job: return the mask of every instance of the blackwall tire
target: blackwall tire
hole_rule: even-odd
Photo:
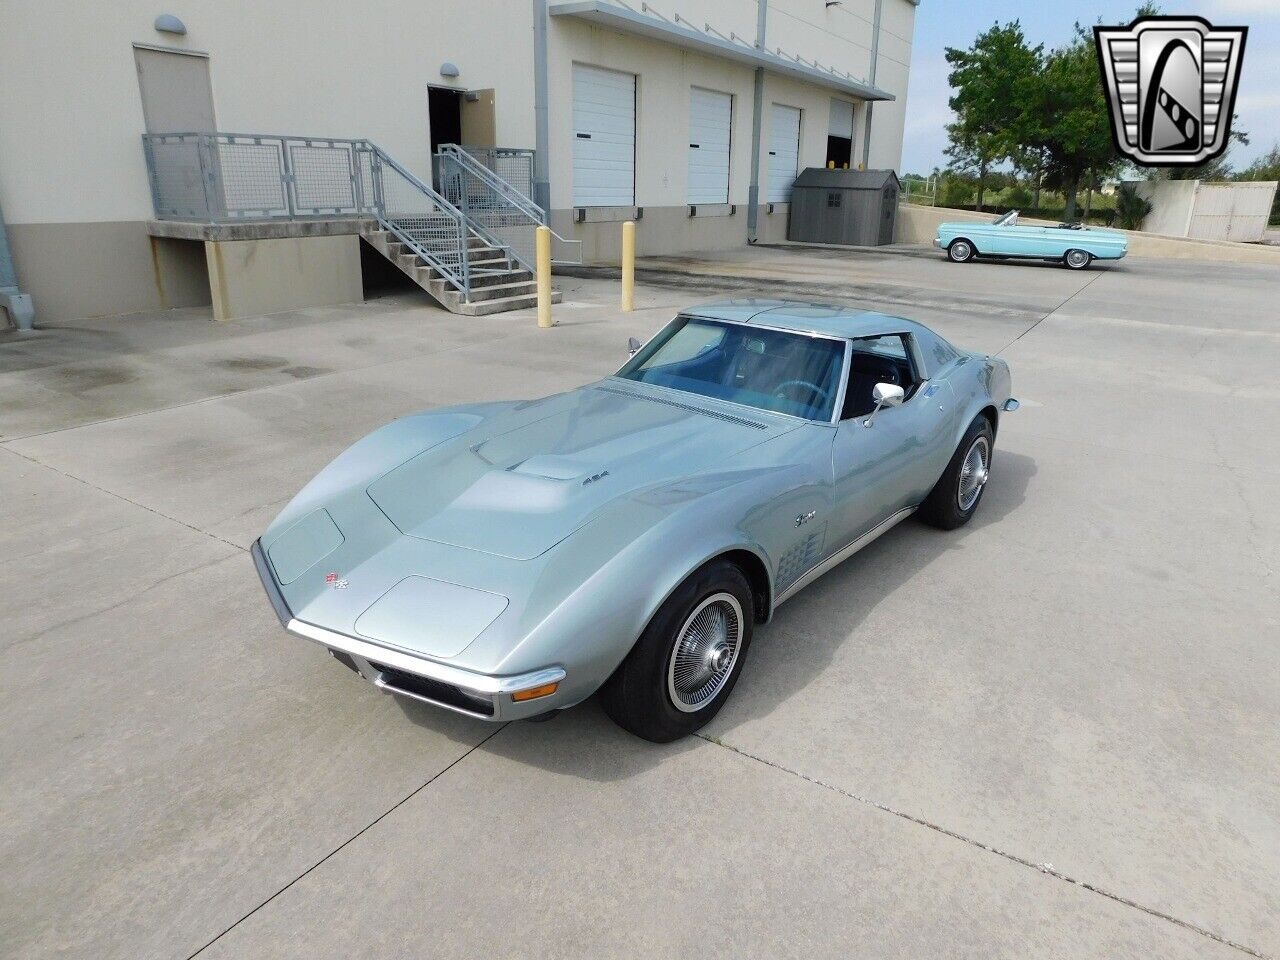
[[[980,414],[971,424],[941,477],[918,511],[921,520],[940,529],[955,529],[967,523],[976,511],[981,501],[990,472],[994,449],[994,435],[990,421]]]
[[[712,562],[690,575],[661,606],[623,663],[600,690],[600,700],[607,714],[624,729],[644,739],[661,744],[692,734],[712,719],[727,700],[739,677],[751,640],[754,621],[754,599],[749,583],[739,568],[727,562]]]

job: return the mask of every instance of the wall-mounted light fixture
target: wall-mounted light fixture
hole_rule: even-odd
[[[174,15],[165,13],[157,16],[154,22],[154,29],[159,32],[182,36],[187,33],[187,28],[181,19]]]
[[[454,63],[446,61],[440,67],[439,71],[441,76],[447,78],[457,78],[460,74],[460,70]]]

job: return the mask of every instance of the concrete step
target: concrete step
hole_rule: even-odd
[[[499,273],[478,274],[471,277],[471,285],[473,289],[506,283],[531,281],[535,279],[531,272],[523,269]],[[415,279],[420,283],[443,281],[443,279],[433,267],[418,265]]]
[[[471,301],[475,302],[494,299],[507,298],[520,295],[536,294],[537,281],[517,281],[473,288],[471,292]]]
[[[487,315],[517,309],[537,307],[537,294],[528,294],[466,303],[446,304],[447,308],[460,315],[475,316]],[[552,303],[561,303],[561,294],[557,291],[552,291]]]
[[[371,244],[450,312],[470,316],[488,315],[511,310],[535,307],[537,303],[536,280],[530,271],[514,265],[495,248],[482,241],[472,244],[468,252],[468,262],[473,271],[471,278],[472,297],[470,301],[464,301],[461,293],[391,234],[383,230],[368,230],[364,235]],[[560,291],[552,291],[552,303],[561,303]]]

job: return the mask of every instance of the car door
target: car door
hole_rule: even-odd
[[[827,537],[828,553],[835,553],[902,509],[919,505],[941,475],[950,455],[956,404],[947,380],[926,381],[921,378],[919,356],[910,334],[893,334],[854,342],[855,350],[845,394],[852,398],[845,408],[832,445],[833,486],[831,527]],[[871,354],[894,362],[907,395],[903,405],[883,408],[872,415],[868,409],[870,375],[858,376],[859,354]],[[874,362],[865,367],[874,373]]]

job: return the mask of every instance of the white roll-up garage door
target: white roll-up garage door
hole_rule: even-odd
[[[792,187],[798,171],[799,143],[801,112],[799,108],[774,103],[771,110],[768,145],[769,155],[766,201],[771,202],[789,202]]]
[[[688,161],[688,204],[728,204],[731,130],[732,98],[730,94],[695,87],[691,88]]]
[[[636,79],[634,75],[575,63],[573,70],[573,116],[574,130],[573,171],[573,205],[578,206],[629,206],[635,203],[635,101]]]

